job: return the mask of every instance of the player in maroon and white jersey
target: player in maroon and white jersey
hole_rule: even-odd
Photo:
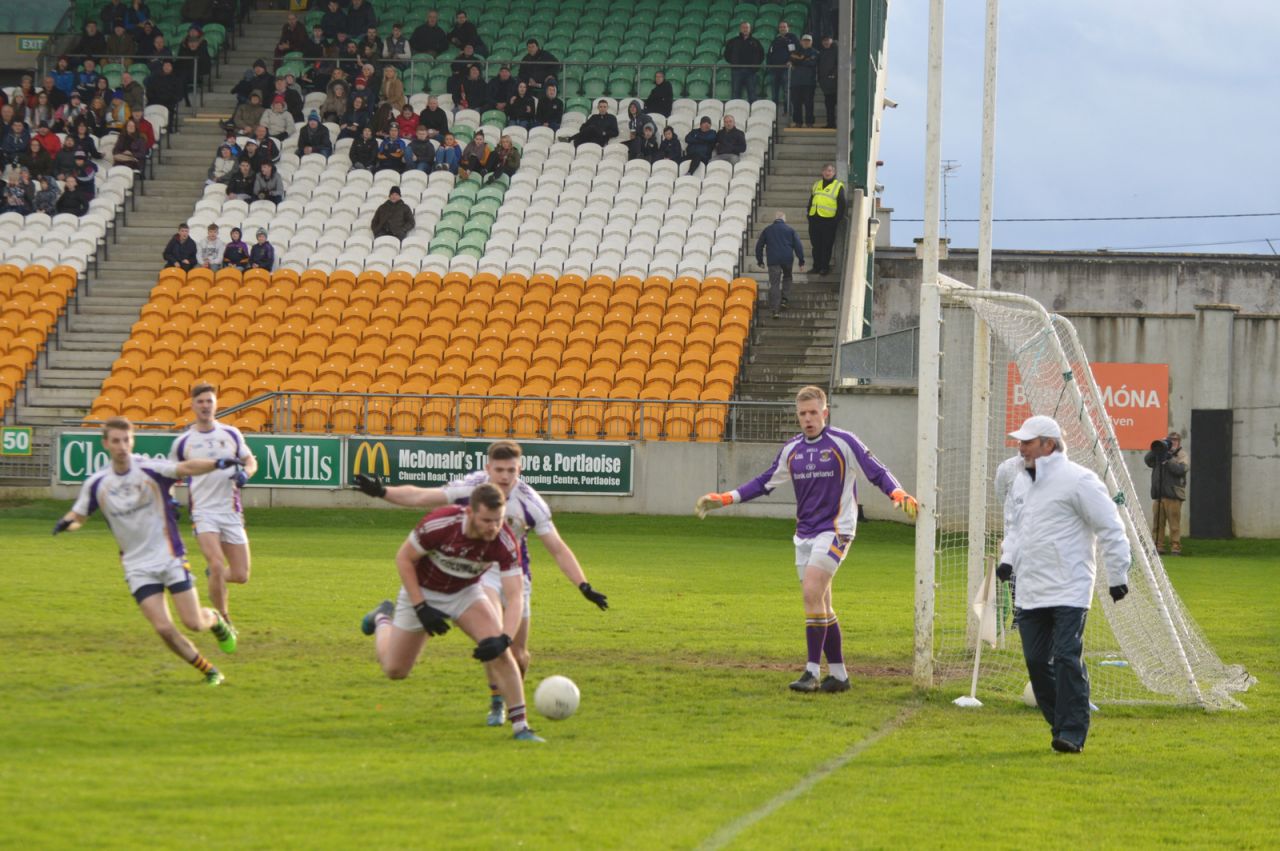
[[[403,679],[413,670],[428,635],[441,636],[450,630],[450,619],[477,643],[472,656],[485,664],[489,679],[497,685],[505,701],[516,740],[543,742],[527,725],[522,675],[509,648],[523,616],[519,606],[508,607],[501,617],[480,586],[481,576],[496,568],[505,594],[515,600],[524,590],[518,543],[505,521],[506,500],[501,490],[492,484],[481,484],[472,491],[467,506],[446,506],[426,514],[400,548],[395,559],[402,586],[395,604],[386,599],[362,619],[362,632],[374,636],[378,661],[390,679]]]

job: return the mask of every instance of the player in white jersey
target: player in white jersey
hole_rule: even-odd
[[[531,572],[527,539],[530,532],[536,534],[567,578],[578,587],[585,598],[603,610],[608,608],[607,596],[594,590],[587,580],[577,557],[560,536],[552,520],[550,507],[531,485],[520,478],[522,450],[516,441],[502,440],[489,445],[486,468],[440,488],[425,488],[409,485],[388,487],[375,476],[360,474],[355,477],[355,486],[368,495],[383,498],[394,504],[408,507],[435,508],[445,505],[465,503],[476,486],[488,482],[496,485],[507,499],[506,519],[520,544],[520,558],[523,571],[524,593],[519,601],[507,600],[503,594],[495,571],[482,576],[481,584],[493,603],[501,610],[514,604],[522,608],[521,626],[513,638],[512,651],[523,676],[528,670],[530,655],[528,648],[530,625]],[[491,726],[501,726],[504,719],[503,701],[496,684],[490,682],[490,705],[487,723]]]
[[[216,610],[201,607],[185,560],[185,552],[170,499],[170,489],[177,479],[240,467],[238,458],[193,459],[177,463],[133,454],[134,437],[131,423],[123,417],[110,418],[104,426],[103,443],[112,463],[88,478],[71,510],[54,527],[53,534],[77,530],[94,511],[101,510],[118,544],[126,582],[142,612],[171,650],[203,673],[208,684],[217,686],[225,678],[174,625],[163,593],[167,588],[184,625],[192,631],[212,630],[223,652],[234,653],[237,641],[235,632]]]
[[[192,389],[191,403],[196,419],[192,426],[174,442],[170,458],[179,462],[194,458],[239,458],[244,467],[208,476],[188,479],[189,506],[198,544],[207,563],[208,589],[210,601],[229,622],[229,591],[227,583],[246,584],[250,576],[250,550],[245,528],[240,490],[256,472],[258,463],[238,429],[217,422],[217,397],[215,387],[203,382]]]

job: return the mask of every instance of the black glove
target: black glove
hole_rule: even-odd
[[[584,581],[578,587],[584,597],[602,610],[607,610],[608,607],[607,596],[593,589],[589,583]]]
[[[220,470],[235,467],[242,467],[243,463],[241,459],[237,458],[218,458],[215,463],[215,468]]]
[[[386,487],[379,476],[360,473],[355,476],[353,480],[354,487],[369,496],[377,498],[385,497],[386,491]]]
[[[1121,600],[1128,594],[1129,590],[1127,584],[1118,585],[1109,587],[1109,593],[1113,601],[1118,603]]]
[[[67,530],[71,524],[72,521],[62,518],[57,521],[52,531],[52,535],[56,535]]]
[[[1012,578],[1013,568],[1011,564],[1005,563],[1000,563],[996,570],[996,576],[1000,581],[1009,582]]]
[[[472,657],[482,662],[491,661],[500,657],[512,643],[511,638],[505,634],[480,640],[473,652]]]
[[[450,630],[446,614],[432,607],[424,600],[413,607],[415,612],[427,634],[433,636],[442,636]]]

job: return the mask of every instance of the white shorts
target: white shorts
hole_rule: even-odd
[[[502,589],[501,574],[497,571],[492,569],[482,574],[481,583],[484,587],[497,591],[504,608],[508,605]],[[531,616],[531,581],[529,575],[522,573],[523,591],[523,601],[522,618],[528,620]]]
[[[794,537],[796,567],[799,578],[803,580],[806,567],[810,565],[834,575],[844,559],[853,540],[853,535],[838,535],[833,532],[826,532],[811,538]]]
[[[477,582],[467,586],[457,592],[445,594],[420,588],[425,601],[434,608],[444,613],[454,621],[478,601],[488,602],[488,598]],[[397,598],[393,621],[394,626],[402,630],[412,632],[422,632],[423,628],[406,591],[402,587]]]
[[[247,544],[248,540],[245,530],[243,514],[233,511],[200,511],[192,513],[192,521],[197,535],[208,533],[218,533],[221,543],[236,544]]]
[[[125,580],[131,593],[138,602],[155,593],[159,593],[166,589],[173,589],[175,594],[192,587],[192,579],[185,557],[173,557],[168,559],[148,565],[125,568]],[[138,595],[141,589],[146,589],[142,596]]]

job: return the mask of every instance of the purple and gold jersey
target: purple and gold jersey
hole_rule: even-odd
[[[232,426],[216,423],[209,431],[201,431],[195,424],[178,437],[171,449],[170,458],[178,462],[193,459],[248,458],[251,454],[240,431]],[[199,511],[212,511],[243,512],[239,489],[232,483],[238,471],[234,467],[200,476],[188,477],[186,481],[189,493],[189,506],[193,516]]]
[[[852,467],[856,463],[871,482],[888,495],[901,486],[893,476],[853,433],[828,426],[812,441],[801,434],[786,443],[767,470],[734,491],[735,501],[745,502],[770,493],[789,479],[794,487],[797,505],[797,537],[806,539],[827,532],[850,536],[856,532],[857,510],[856,476]]]
[[[77,514],[87,517],[100,509],[118,543],[122,564],[127,569],[147,568],[165,564],[186,554],[175,517],[170,507],[170,491],[176,480],[176,463],[134,454],[131,459],[129,470],[121,475],[108,465],[86,480],[72,509]]]

